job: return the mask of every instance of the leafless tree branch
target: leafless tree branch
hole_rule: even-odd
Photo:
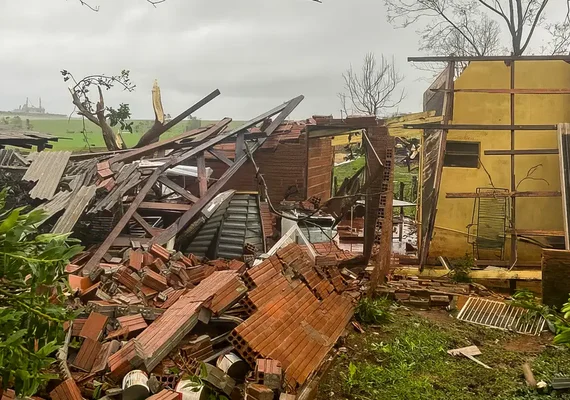
[[[427,20],[427,25],[419,31],[421,36],[420,49],[429,51],[438,50],[440,55],[454,54],[459,56],[468,55],[491,55],[500,52],[501,26],[506,27],[510,38],[510,52],[515,55],[522,55],[528,50],[538,28],[543,28],[550,32],[552,53],[567,53],[570,46],[570,22],[568,18],[570,8],[562,22],[558,17],[546,18],[545,14],[547,6],[553,1],[549,0],[389,0],[385,0],[388,10],[388,20],[399,27],[406,27],[420,20]],[[438,42],[445,42],[453,37],[456,44],[459,37],[463,43],[462,48],[456,49]],[[570,0],[564,0],[569,8]]]
[[[388,60],[382,55],[378,63],[373,53],[369,53],[365,56],[361,71],[355,71],[352,66],[343,74],[345,92],[338,95],[344,112],[348,115],[346,104],[347,100],[351,103],[353,110],[358,113],[377,116],[389,109],[393,108],[400,104],[405,96],[404,90],[398,90],[399,84],[403,81],[404,77],[398,73],[395,66],[394,59]]]

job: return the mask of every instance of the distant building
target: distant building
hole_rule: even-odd
[[[20,105],[18,109],[13,110],[14,113],[21,113],[42,114],[46,114],[45,108],[42,107],[42,102],[40,97],[39,100],[39,106],[37,107],[34,106],[29,103],[29,99],[27,98],[26,97],[26,102],[24,105]]]

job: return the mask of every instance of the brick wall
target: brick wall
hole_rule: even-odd
[[[282,142],[274,149],[260,149],[252,155],[265,178],[268,187],[269,195],[273,203],[277,204],[287,196],[287,200],[304,200],[306,196],[306,180],[307,162],[306,139],[303,134],[298,141],[290,141]],[[249,160],[234,175],[223,188],[223,190],[234,189],[240,191],[258,191],[253,164]],[[213,169],[212,177],[218,179],[228,167],[218,160],[208,160],[206,165]]]
[[[324,201],[328,200],[331,196],[332,175],[332,171],[334,159],[334,151],[330,138],[309,139],[308,164],[308,173],[307,198],[314,196],[320,197]]]

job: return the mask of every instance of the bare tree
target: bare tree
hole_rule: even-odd
[[[95,12],[98,12],[100,8],[99,7],[98,5],[92,5],[92,3],[88,1],[84,0],[78,0],[80,4],[86,7]],[[155,7],[159,4],[164,2],[167,0],[146,0],[148,3]]]
[[[344,87],[345,92],[339,94],[343,111],[347,114],[347,101],[352,105],[353,111],[364,114],[377,116],[386,110],[393,108],[400,104],[405,96],[404,90],[397,89],[399,85],[405,77],[397,72],[393,57],[390,61],[382,55],[379,63],[374,54],[369,53],[365,56],[361,71],[355,71],[352,66],[343,74],[345,84]]]
[[[543,28],[551,32],[553,52],[567,52],[570,43],[569,22],[568,11],[561,22],[546,21],[545,8],[552,0],[389,0],[385,0],[388,10],[388,20],[400,27],[406,27],[422,20],[427,20],[427,24],[419,32],[421,36],[420,49],[436,52],[440,54],[473,55],[483,56],[495,53],[500,49],[500,26],[507,27],[510,51],[515,55],[522,55],[528,49],[537,28]],[[445,42],[449,41],[442,50],[439,43],[443,38]]]
[[[95,12],[98,12],[100,8],[98,5],[92,5],[92,3],[88,1],[84,0],[78,0],[80,4],[86,7]],[[155,7],[159,4],[162,3],[166,2],[168,0],[146,0],[148,3]],[[322,1],[320,0],[312,0],[313,2],[322,3]]]

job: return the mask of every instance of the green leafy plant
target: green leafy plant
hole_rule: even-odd
[[[466,253],[464,257],[453,262],[449,276],[452,281],[459,283],[467,283],[471,282],[470,273],[475,264],[473,257],[469,254]]]
[[[359,302],[356,308],[355,314],[358,321],[368,324],[379,324],[391,322],[393,321],[393,315],[390,309],[392,305],[392,301],[386,298],[379,298],[375,299],[363,298]]]
[[[38,235],[35,225],[45,217],[39,210],[25,213],[23,207],[12,210],[0,211],[0,396],[5,389],[13,388],[17,395],[31,395],[37,392],[40,386],[54,376],[46,372],[48,368],[55,360],[51,355],[62,345],[64,337],[63,323],[73,317],[72,312],[63,305],[67,291],[67,285],[64,278],[64,269],[69,259],[83,249],[64,234],[46,234]],[[0,210],[4,210],[6,203],[6,189],[0,193]]]
[[[527,289],[519,290],[512,296],[514,297],[510,304],[529,310],[529,312],[526,317],[530,320],[539,315],[543,317],[554,326],[556,334],[553,343],[557,345],[564,345],[570,347],[570,300],[566,303],[563,306],[560,313],[554,309],[546,305],[541,304],[531,291]]]
[[[205,380],[208,374],[205,364],[201,363],[200,367],[200,371],[198,375],[184,375],[183,380],[188,381],[188,383],[182,388],[190,388],[191,391],[195,392],[199,391],[206,386]],[[208,390],[208,400],[229,400],[226,396],[222,395],[215,391]]]

